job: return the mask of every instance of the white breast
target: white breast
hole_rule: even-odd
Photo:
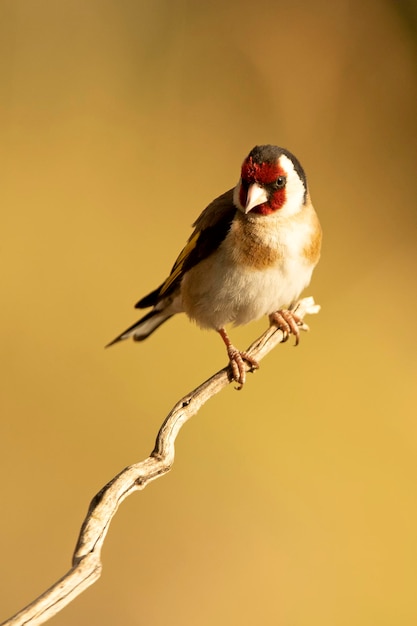
[[[194,320],[202,327],[218,329],[229,323],[242,325],[274,312],[296,301],[302,290],[309,284],[313,268],[300,253],[307,234],[298,228],[296,232],[280,233],[279,239],[276,243],[282,250],[283,254],[274,266],[260,269],[255,269],[249,265],[238,264],[234,262],[226,239],[217,252],[201,262],[186,274],[183,280],[181,291],[184,310],[190,318]]]

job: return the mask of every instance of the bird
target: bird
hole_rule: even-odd
[[[183,312],[200,327],[217,331],[225,344],[230,365],[231,377],[241,390],[246,380],[246,369],[257,370],[259,363],[246,352],[236,349],[225,328],[228,324],[243,325],[265,316],[269,317],[269,322],[283,331],[285,341],[292,333],[298,345],[301,320],[293,309],[301,293],[308,285],[320,257],[322,230],[310,197],[305,172],[298,159],[287,149],[269,144],[255,146],[244,159],[237,184],[211,202],[202,212],[192,226],[194,230],[176,260],[166,280],[157,288],[137,302],[135,308],[142,309],[152,307],[149,312],[109,343],[108,347],[131,337],[136,341],[142,341],[174,315]]]

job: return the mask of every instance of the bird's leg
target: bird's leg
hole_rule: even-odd
[[[237,389],[241,389],[246,380],[246,372],[245,361],[249,364],[252,370],[260,368],[258,362],[245,351],[240,351],[233,346],[224,328],[220,328],[218,331],[226,346],[232,372],[232,377],[239,385]]]
[[[275,325],[283,332],[284,336],[283,341],[287,341],[290,333],[292,333],[295,337],[295,345],[298,345],[299,341],[300,331],[299,325],[303,323],[300,317],[296,315],[296,313],[291,310],[286,309],[282,309],[269,315],[270,322]]]

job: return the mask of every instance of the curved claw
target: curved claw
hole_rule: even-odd
[[[246,371],[245,360],[250,366],[251,371],[259,368],[258,362],[246,352],[238,350],[231,345],[227,347],[228,355],[233,378],[238,385],[236,389],[241,390],[246,381]]]
[[[284,342],[288,340],[290,334],[293,334],[295,337],[295,345],[298,345],[299,341],[300,333],[300,329],[299,327],[302,322],[301,318],[292,311],[287,309],[283,309],[273,313],[269,316],[270,322],[278,327],[282,331],[284,336],[283,341]]]
[[[251,372],[252,371],[259,368],[258,362],[246,352],[237,350],[232,344],[224,328],[220,328],[218,331],[226,346],[233,379],[238,385],[237,390],[241,389],[245,383],[246,379],[246,368],[245,361],[249,364]]]

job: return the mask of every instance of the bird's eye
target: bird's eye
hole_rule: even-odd
[[[279,176],[276,181],[275,184],[276,188],[278,189],[282,189],[286,184],[286,177],[284,176]]]

